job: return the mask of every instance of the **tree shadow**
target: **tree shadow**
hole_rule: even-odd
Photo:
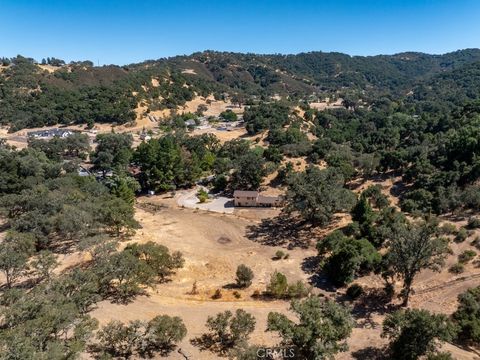
[[[299,220],[284,214],[282,214],[276,217],[263,219],[259,225],[251,225],[247,227],[246,237],[251,240],[267,246],[284,246],[289,249],[293,249],[297,247],[307,249],[313,241],[313,237],[311,233],[312,227]]]
[[[325,272],[320,269],[320,264],[321,258],[318,256],[311,256],[303,259],[301,266],[302,269],[305,273],[310,275],[308,279],[309,284],[319,289],[329,292],[336,292],[337,288],[329,279]]]
[[[214,338],[213,334],[202,334],[201,336],[191,339],[190,342],[193,346],[197,347],[201,351],[209,351],[221,357],[227,356],[229,351],[232,347],[227,344],[222,344]]]
[[[361,328],[376,328],[381,325],[374,321],[371,314],[376,314],[383,315],[397,310],[402,306],[391,303],[392,299],[383,289],[371,288],[373,289],[366,289],[365,293],[361,295],[359,299],[355,300],[351,309],[352,314],[357,320],[357,326]],[[346,295],[342,295],[336,298],[338,302],[352,302]]]
[[[480,350],[474,343],[470,343],[457,339],[454,343],[454,345],[468,352],[471,352],[478,356],[480,356]]]
[[[369,347],[359,350],[356,351],[351,354],[354,359],[362,360],[366,359],[373,360],[387,360],[388,358],[385,349],[381,348],[377,348],[372,346],[369,346]]]
[[[224,289],[241,289],[243,288],[238,285],[239,284],[233,283],[229,283],[224,285],[221,287]]]

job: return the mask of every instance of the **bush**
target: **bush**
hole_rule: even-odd
[[[240,299],[241,298],[241,294],[237,291],[233,291],[233,294],[236,299]]]
[[[464,272],[464,265],[460,263],[456,263],[449,268],[449,272],[455,274],[460,274]]]
[[[268,294],[274,297],[279,298],[284,297],[288,290],[288,283],[287,279],[285,275],[279,272],[275,271],[272,275],[269,283],[266,290]]]
[[[469,229],[475,229],[480,228],[480,219],[476,217],[469,217],[467,226]]]
[[[450,223],[444,223],[440,228],[440,230],[443,234],[448,235],[454,235],[457,233],[457,229],[455,225]]]
[[[453,356],[448,352],[437,352],[427,356],[427,360],[454,360]]]
[[[476,255],[476,252],[472,250],[464,250],[458,257],[458,261],[463,264],[467,263],[473,259]]]
[[[273,259],[274,260],[279,260],[283,259],[286,255],[282,250],[278,250],[278,252],[277,250]]]
[[[457,233],[454,240],[455,242],[460,243],[466,240],[468,236],[468,233],[466,229],[464,228],[460,228]]]
[[[275,271],[272,275],[269,283],[266,290],[267,294],[275,298],[284,299],[301,298],[307,296],[310,292],[310,288],[305,285],[302,281],[298,281],[290,285],[285,275],[279,272]]]
[[[457,340],[463,343],[470,344],[478,344],[480,341],[480,287],[475,287],[468,290],[458,296],[459,306],[452,316],[454,321],[459,329],[457,336]]]
[[[299,280],[299,281],[296,282],[288,285],[287,294],[288,298],[302,298],[307,296],[310,292],[310,288],[306,286],[303,282]]]
[[[204,189],[200,189],[197,193],[197,197],[198,197],[200,203],[205,203],[208,199],[208,194]]]
[[[228,109],[220,113],[219,117],[223,119],[224,121],[229,122],[237,121],[238,117],[236,113],[229,109]]]
[[[216,289],[214,294],[212,295],[212,299],[214,299],[214,300],[222,298],[222,293],[220,289]]]
[[[237,267],[236,274],[236,283],[238,287],[242,288],[246,288],[250,286],[254,277],[253,271],[250,268],[243,264],[242,264]]]
[[[352,284],[347,290],[346,294],[349,298],[354,299],[355,299],[362,295],[364,291],[362,286],[358,284]]]

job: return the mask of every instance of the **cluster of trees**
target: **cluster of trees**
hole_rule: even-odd
[[[187,331],[182,319],[178,317],[171,317],[167,315],[159,315],[147,322],[135,321],[125,324],[119,321],[111,321],[100,329],[96,334],[97,342],[95,348],[97,354],[104,356],[121,357],[127,359],[134,355],[138,355],[142,358],[153,357],[155,353],[159,353],[163,356],[168,355],[174,348],[176,344],[186,337]]]
[[[478,178],[476,160],[478,151],[476,142],[480,109],[475,102],[469,102],[445,108],[432,105],[428,110],[422,108],[426,102],[401,103],[385,98],[374,103],[369,110],[360,108],[354,111],[338,109],[317,112],[314,119],[316,133],[319,138],[313,145],[309,158],[313,163],[323,159],[329,165],[338,167],[347,178],[355,174],[368,176],[376,172],[384,173],[391,171],[402,176],[404,182],[412,185],[402,196],[402,210],[414,213],[428,212],[442,214],[464,208],[478,209],[478,200],[475,194],[478,189],[475,182]]]
[[[412,285],[416,275],[422,270],[427,269],[435,271],[440,270],[449,251],[449,239],[443,236],[436,219],[430,219],[413,222],[408,221],[405,216],[394,208],[387,206],[388,200],[374,187],[370,187],[361,194],[351,212],[353,222],[342,229],[335,231],[317,242],[317,249],[322,260],[322,268],[336,286],[342,286],[350,283],[358,276],[372,272],[381,273],[386,282],[386,289],[389,294],[393,291],[393,285],[398,278],[404,282],[401,294],[403,300],[403,305],[407,305]]]
[[[288,188],[286,196],[286,206],[285,211],[289,213],[297,213],[306,221],[313,225],[324,226],[330,223],[335,213],[349,210],[355,204],[355,196],[352,191],[345,188],[345,180],[341,173],[332,168],[322,169],[312,166],[300,173],[295,173],[288,177]]]
[[[119,239],[133,233],[138,225],[134,217],[132,181],[124,172],[132,140],[116,133],[99,137],[99,145],[92,157],[105,159],[101,164],[109,162],[108,168],[114,171],[112,176],[102,180],[77,175],[77,161],[88,155],[88,140],[80,134],[63,139],[55,138],[49,141],[31,140],[28,148],[18,151],[2,143],[0,147],[0,208],[6,233],[0,244],[0,270],[5,278],[6,286],[1,289],[0,308],[0,350],[2,357],[27,359],[75,357],[84,350],[98,324],[88,314],[96,303],[104,298],[125,303],[148,287],[166,281],[170,275],[183,265],[183,255],[158,244],[150,243],[129,245],[121,251],[117,251]],[[148,339],[142,345],[142,351],[149,353],[167,350],[170,336],[161,333],[161,326],[170,328],[165,319],[159,318],[146,325],[145,333]],[[80,250],[90,253],[91,261],[60,274],[56,269],[59,264],[58,255]],[[97,162],[100,170],[108,169]]]
[[[90,147],[88,135],[74,132],[76,133],[64,138],[56,137],[48,141],[32,138],[28,138],[28,147],[42,152],[50,159],[58,161],[62,159],[68,160],[79,159],[86,160],[90,151]]]
[[[140,103],[146,105],[149,111],[164,109],[176,109],[197,95],[204,96],[214,94],[216,99],[222,99],[224,93],[230,93],[233,102],[241,103],[247,98],[267,100],[278,93],[293,101],[302,100],[314,92],[321,98],[332,98],[343,97],[345,108],[357,110],[363,105],[375,103],[383,96],[395,98],[397,104],[403,102],[421,102],[416,107],[429,111],[432,106],[441,108],[440,99],[453,104],[478,97],[477,82],[469,80],[478,76],[479,51],[473,49],[437,56],[410,53],[407,60],[402,55],[370,57],[356,57],[335,53],[311,53],[288,56],[243,54],[208,52],[130,65],[122,68],[117,66],[93,67],[90,61],[69,63],[67,70],[62,68],[52,73],[38,71],[35,60],[19,56],[11,59],[1,58],[1,63],[9,67],[3,71],[0,80],[3,90],[0,94],[0,123],[12,122],[12,129],[60,123],[89,123],[94,121],[124,123],[134,119],[133,109]],[[266,128],[270,120],[259,114],[252,117],[248,131],[254,133]],[[51,57],[41,61],[42,64],[63,65],[65,61]],[[414,95],[406,99],[402,94],[414,87]],[[192,68],[196,73],[185,74],[181,71]],[[279,115],[276,111],[270,114],[262,112],[272,118]],[[158,80],[154,85],[152,79]]]
[[[162,191],[184,186],[189,186],[202,177],[203,174],[213,170],[217,152],[219,148],[219,140],[213,135],[206,134],[194,137],[190,137],[180,134],[169,134],[157,139],[156,138],[140,144],[133,155],[133,161],[141,168],[140,182],[143,188]]]
[[[142,189],[164,191],[192,185],[204,176],[212,173],[216,174],[215,185],[216,190],[225,190],[226,188],[247,190],[252,189],[258,189],[264,177],[267,173],[265,155],[261,148],[252,148],[247,140],[233,140],[221,145],[218,139],[213,134],[205,134],[198,136],[187,136],[180,131],[147,141],[140,144],[133,154],[133,163],[140,167],[141,173],[139,179]]]
[[[288,124],[290,120],[290,110],[289,106],[277,102],[270,104],[261,102],[258,106],[252,106],[247,108],[244,113],[243,118],[245,122],[248,133],[253,135],[265,130],[270,130],[276,128],[281,128]]]
[[[277,354],[287,354],[291,357],[302,359],[317,359],[328,358],[348,348],[345,341],[350,336],[353,326],[353,320],[348,309],[335,303],[314,296],[303,300],[292,300],[290,311],[298,318],[295,322],[284,314],[272,312],[268,315],[266,331],[278,333],[282,341],[274,348]],[[259,345],[250,345],[248,342],[250,334],[255,330],[256,321],[254,316],[239,308],[235,313],[227,311],[208,317],[206,326],[209,331],[199,338],[192,340],[193,344],[222,355],[229,355],[240,360],[255,360],[263,355],[259,349],[266,348]]]
[[[118,85],[103,86],[101,81],[86,87],[77,77],[88,76],[83,73],[90,70],[79,70],[81,73],[62,71],[52,74],[39,73],[36,65],[25,59],[21,58],[15,60],[15,66],[7,68],[0,78],[2,89],[0,96],[0,123],[9,125],[12,131],[28,127],[37,127],[46,125],[84,123],[91,124],[98,122],[126,123],[135,119],[134,111],[137,102],[131,91],[127,91]],[[57,84],[60,80],[66,83],[64,87]]]

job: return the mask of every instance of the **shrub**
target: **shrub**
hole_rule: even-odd
[[[212,299],[214,299],[214,300],[222,298],[222,293],[220,289],[216,289],[214,294],[212,295]]]
[[[280,298],[284,296],[287,293],[288,289],[288,283],[287,279],[285,275],[279,272],[275,271],[272,275],[270,281],[270,282],[267,286],[267,293],[274,297]]]
[[[440,228],[440,230],[443,234],[448,235],[454,235],[457,233],[457,229],[455,225],[450,223],[444,223]]]
[[[276,271],[272,274],[270,282],[267,286],[266,290],[267,294],[275,298],[283,299],[300,298],[307,296],[310,292],[310,288],[305,285],[302,281],[298,281],[294,283],[289,284],[287,279],[285,275]]]
[[[241,294],[237,291],[234,291],[233,294],[236,299],[237,299],[241,298]]]
[[[236,283],[238,287],[242,288],[246,288],[250,286],[254,277],[253,271],[250,268],[243,264],[242,264],[237,267],[236,274]]]
[[[480,228],[480,219],[476,217],[469,217],[467,226],[469,229],[475,229]]]
[[[453,356],[448,352],[438,352],[428,355],[426,359],[429,360],[454,360]]]
[[[273,259],[274,260],[279,260],[283,259],[286,255],[282,250],[278,250],[278,252],[277,250]]]
[[[205,203],[208,199],[208,194],[204,189],[200,189],[197,193],[197,197],[198,197],[200,203]]]
[[[454,240],[458,243],[462,242],[466,240],[468,236],[468,233],[466,229],[464,228],[460,228],[457,233]]]
[[[460,274],[464,272],[464,265],[460,263],[456,263],[449,268],[449,272],[453,273],[454,274]]]
[[[288,285],[287,294],[288,298],[302,298],[307,296],[310,292],[310,288],[306,286],[303,282],[299,280],[299,281],[296,282]]]
[[[480,287],[475,287],[468,290],[458,296],[459,306],[452,316],[454,321],[459,329],[456,339],[463,343],[478,344],[480,340]]]
[[[358,284],[353,284],[348,288],[346,293],[349,298],[354,299],[355,299],[362,295],[364,291],[362,286]]]
[[[476,252],[472,250],[464,250],[458,257],[458,261],[463,264],[467,263],[473,259],[476,255]]]

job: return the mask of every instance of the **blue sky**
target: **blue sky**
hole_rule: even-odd
[[[185,54],[208,49],[224,51],[267,53],[295,53],[307,51],[337,51],[355,55],[390,54],[410,50],[431,53],[443,53],[465,48],[480,47],[480,1],[474,0],[383,0],[312,0],[302,1],[238,0],[234,1],[138,0],[0,0],[0,56],[13,56],[20,54],[40,59],[49,56],[59,57],[68,61],[88,59],[101,64],[126,64],[143,60]]]

